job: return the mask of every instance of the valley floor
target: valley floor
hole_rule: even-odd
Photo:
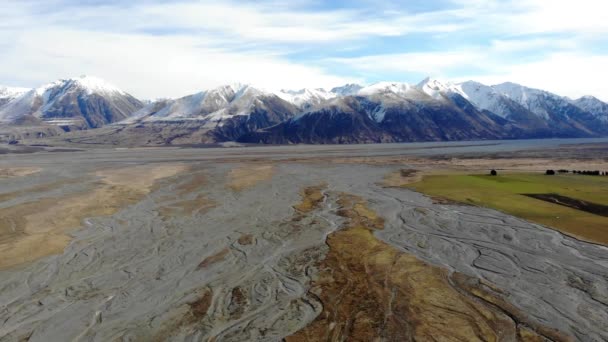
[[[484,142],[337,146],[285,146],[211,149],[195,148],[82,149],[6,146],[0,160],[0,341],[129,340],[301,341],[322,340],[414,340],[608,341],[608,249],[605,244],[608,232],[596,232],[594,244],[492,209],[435,200],[405,187],[427,175],[447,173],[457,178],[494,169],[526,178],[550,168],[608,170],[608,143],[601,141]],[[593,199],[603,204],[606,194],[601,186]]]

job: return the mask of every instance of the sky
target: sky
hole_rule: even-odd
[[[219,1],[84,0],[0,0],[0,85],[34,87],[56,80],[85,74],[99,77],[142,99],[178,97],[225,84],[239,82],[270,89],[330,88],[348,83],[370,84],[379,81],[418,82],[427,76],[453,82],[473,80],[490,85],[508,81],[543,89],[574,98],[590,94],[608,102],[608,4],[602,0],[413,0],[406,1],[366,0]]]

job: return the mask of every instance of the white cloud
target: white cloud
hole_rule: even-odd
[[[313,10],[307,5],[316,0],[245,2],[228,1],[218,2],[202,1],[160,2],[144,1],[114,2],[104,5],[83,5],[71,0],[0,1],[0,84],[34,86],[59,78],[87,73],[101,77],[138,96],[148,98],[183,95],[229,82],[245,82],[268,88],[328,87],[394,73],[424,74],[444,78],[475,78],[483,80],[515,81],[560,92],[570,96],[589,93],[601,97],[608,94],[600,79],[608,76],[602,71],[608,57],[590,52],[589,44],[602,39],[608,31],[608,21],[603,18],[606,6],[603,1],[579,0],[576,4],[563,0],[452,0],[452,7],[421,13],[409,13],[406,6],[362,6],[352,9]],[[380,38],[400,38],[411,34],[422,35],[434,44],[394,45],[387,49],[392,53],[380,53],[372,50]],[[334,66],[354,70],[353,77],[335,76]]]
[[[369,36],[397,36],[410,32],[455,30],[455,25],[436,25],[431,15],[405,16],[399,13],[371,17],[362,11],[338,10],[319,12],[300,10],[271,3],[189,2],[152,4],[148,2],[92,6],[65,4],[59,0],[53,4],[37,1],[16,2],[10,1],[0,6],[5,12],[0,11],[0,41],[12,43],[0,52],[0,81],[7,80],[27,86],[34,86],[59,78],[86,73],[96,75],[116,84],[137,96],[150,98],[166,96],[176,97],[229,82],[239,81],[269,88],[329,87],[358,80],[354,78],[333,76],[330,71],[315,67],[314,63],[289,61],[284,55],[310,45],[337,48],[336,44],[351,40],[359,41]]]
[[[500,67],[495,67],[494,72],[482,75],[471,75],[461,80],[473,79],[486,84],[495,84],[509,81],[522,84],[531,87],[547,90],[563,96],[568,96],[572,98],[577,98],[584,95],[593,95],[608,103],[608,68],[608,56],[596,55],[588,55],[576,53],[556,53],[548,56],[543,60]]]
[[[453,0],[452,2],[460,7],[460,15],[471,20],[475,24],[472,26],[482,30],[488,30],[492,32],[513,35],[548,34],[554,33],[589,34],[608,33],[608,23],[605,19],[608,5],[605,1],[597,0],[578,0],[574,2],[570,0],[465,0]]]
[[[570,0],[554,0],[550,1],[542,0],[530,0],[523,2],[518,2],[511,0],[511,5],[519,12],[508,17],[506,21],[509,26],[527,34],[536,33],[556,33],[563,32],[572,33],[591,34],[604,33],[608,32],[608,23],[606,16],[608,5],[605,1],[597,0],[578,0],[574,2]]]
[[[560,95],[576,98],[585,95],[593,95],[608,102],[608,59],[608,55],[593,55],[564,49],[529,60],[520,60],[504,53],[528,48],[527,44],[513,41],[505,44],[494,44],[494,48],[483,49],[479,47],[464,47],[460,50],[452,52],[437,52],[376,55],[334,60],[330,62],[339,62],[366,74],[409,73],[425,74],[434,77],[456,81],[473,80],[491,85],[506,82],[513,82],[550,91]],[[410,84],[420,80],[406,79]],[[469,70],[483,70],[480,72],[473,72]],[[397,81],[404,78],[397,77]]]
[[[11,77],[11,70],[19,70],[19,77],[29,84],[45,82],[59,78],[79,75],[84,73],[99,76],[138,96],[150,98],[161,97],[177,97],[231,82],[249,83],[267,88],[281,87],[328,86],[345,83],[354,80],[330,75],[318,68],[287,62],[272,54],[238,53],[200,46],[200,42],[195,38],[187,36],[170,36],[152,37],[144,35],[86,32],[58,29],[21,32],[14,47],[1,55],[3,66],[0,70],[0,79]],[[41,67],[32,69],[32,65]]]
[[[376,55],[365,56],[350,58],[340,58],[328,59],[327,61],[331,63],[339,63],[346,64],[352,68],[359,70],[370,72],[386,73],[391,72],[417,72],[432,75],[444,73],[447,69],[454,68],[467,64],[475,62],[480,56],[476,51],[470,50],[461,50],[463,51],[443,52],[423,52]]]
[[[498,53],[515,53],[520,52],[524,53],[532,51],[537,51],[540,49],[556,49],[565,50],[578,48],[578,44],[577,40],[571,39],[565,39],[533,38],[527,39],[499,39],[491,41],[490,46],[491,51]]]

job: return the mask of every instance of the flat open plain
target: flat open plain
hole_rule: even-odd
[[[427,174],[487,172],[492,167],[507,172],[538,172],[548,168],[608,170],[608,147],[606,139],[561,141],[486,142],[329,146],[294,146],[214,148],[101,148],[55,149],[48,147],[5,147],[0,158],[0,341],[279,341],[373,341],[476,341],[608,341],[608,248],[602,244],[583,241],[550,228],[486,208],[437,201],[402,186]]]

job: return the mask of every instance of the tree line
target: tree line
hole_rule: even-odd
[[[564,169],[560,169],[556,171],[552,169],[548,169],[545,173],[547,175],[554,175],[557,173],[563,174],[564,173],[568,173],[584,175],[599,176],[608,176],[608,171],[590,170],[572,170],[572,171]],[[495,176],[497,175],[497,171],[493,169],[493,170],[490,171],[490,175]]]
[[[604,171],[594,170],[572,170],[572,171],[564,169],[560,169],[556,172],[561,173],[569,173],[585,175],[600,176],[607,176],[608,172]],[[552,170],[546,170],[546,174],[549,175],[554,175],[556,171]]]

